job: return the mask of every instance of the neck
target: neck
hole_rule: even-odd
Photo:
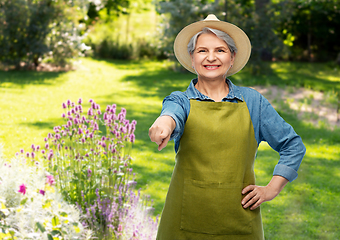
[[[229,87],[225,80],[207,81],[202,81],[199,77],[196,86],[195,84],[195,88],[203,94],[209,97],[215,101],[216,102],[221,102],[223,98],[227,96],[229,92]]]

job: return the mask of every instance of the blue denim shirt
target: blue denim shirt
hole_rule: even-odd
[[[250,88],[235,86],[228,78],[226,81],[229,86],[229,94],[221,100],[237,103],[237,100],[245,101],[247,105],[253,125],[256,140],[259,146],[261,141],[265,141],[275,150],[281,155],[278,163],[274,169],[273,175],[278,175],[284,177],[290,181],[295,180],[298,176],[297,171],[304,156],[306,149],[301,139],[290,125],[283,120],[283,119],[263,96],[255,90]],[[163,100],[163,106],[161,116],[166,115],[170,116],[176,121],[176,126],[171,136],[171,140],[174,139],[175,143],[175,151],[178,152],[179,142],[183,133],[185,124],[190,112],[190,99],[196,99],[202,101],[215,101],[199,92],[195,87],[198,79],[193,79],[185,92],[176,91],[172,93]]]

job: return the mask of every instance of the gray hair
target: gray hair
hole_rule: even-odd
[[[197,42],[197,38],[202,34],[211,33],[215,34],[218,38],[224,41],[228,46],[231,53],[237,53],[237,48],[234,41],[228,34],[224,32],[219,30],[206,27],[192,37],[189,42],[187,46],[187,50],[190,55],[192,55],[195,49],[196,44]]]

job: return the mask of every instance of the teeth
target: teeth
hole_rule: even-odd
[[[219,66],[204,66],[209,69],[213,68],[217,68]]]

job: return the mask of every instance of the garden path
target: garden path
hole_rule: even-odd
[[[277,86],[253,86],[253,88],[259,92],[268,99],[275,108],[280,104],[281,104],[281,109],[286,109],[288,108],[296,111],[298,115],[299,119],[312,123],[316,125],[320,123],[319,121],[323,122],[328,126],[334,129],[334,127],[340,127],[340,113],[338,113],[337,104],[337,95],[333,92],[326,92],[314,91],[309,89],[303,88],[295,88],[291,87],[281,88]]]

